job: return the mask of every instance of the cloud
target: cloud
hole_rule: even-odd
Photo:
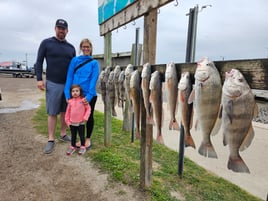
[[[177,8],[174,1],[160,8],[158,16],[156,54],[156,63],[165,63],[172,61],[179,63],[183,63],[185,59],[186,44],[188,25],[188,17],[186,13],[197,4],[201,7],[208,4],[212,5],[198,14],[196,56],[196,60],[203,56],[207,56],[214,60],[227,59],[254,58],[260,58],[267,57],[268,53],[268,45],[267,36],[268,26],[266,21],[268,14],[266,10],[268,6],[268,0],[263,0],[249,1],[239,0],[233,1],[198,0],[194,1],[179,1]],[[40,0],[28,0],[24,1],[18,0],[0,0],[0,61],[5,61],[14,60],[21,61],[25,60],[25,55],[28,55],[29,64],[33,65],[40,42],[47,37],[54,36],[54,26],[56,19],[61,18],[66,19],[69,24],[69,32],[66,39],[75,46],[78,53],[78,47],[81,39],[88,38],[92,40],[95,54],[101,54],[104,50],[104,38],[99,35],[98,14],[98,0],[88,1],[80,0],[68,2],[62,0],[58,0],[52,3]],[[136,28],[140,27],[139,42],[143,43],[143,16],[133,22],[127,24],[126,29],[122,27],[112,32],[112,52],[123,52],[130,51],[132,45],[135,41]]]

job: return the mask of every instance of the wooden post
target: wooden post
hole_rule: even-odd
[[[111,106],[109,98],[107,94],[106,92],[106,94],[104,108],[104,113],[105,117],[104,124],[104,144],[105,146],[109,146],[111,145],[112,135],[111,137],[112,132],[111,117]],[[111,42],[111,32],[108,32],[104,37],[104,64],[107,68],[107,66],[111,66],[112,62]]]
[[[141,188],[150,188],[152,181],[152,152],[153,132],[152,125],[146,124],[146,112],[144,104],[143,97],[141,99],[141,152],[140,175],[140,182]],[[144,41],[143,64],[148,62],[151,64],[155,64],[156,44],[157,22],[157,9],[154,9],[144,15]]]

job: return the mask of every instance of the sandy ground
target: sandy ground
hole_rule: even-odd
[[[243,189],[256,196],[264,200],[268,199],[268,128],[268,124],[264,124],[253,122],[255,136],[252,143],[249,148],[242,152],[240,152],[241,156],[249,168],[250,170],[250,174],[244,173],[236,173],[230,170],[228,170],[227,165],[229,155],[229,151],[228,146],[224,147],[222,143],[222,131],[215,136],[212,136],[212,142],[218,156],[218,159],[207,158],[200,155],[198,152],[199,145],[201,144],[202,137],[198,130],[196,131],[192,128],[191,133],[196,145],[196,149],[189,147],[185,149],[185,157],[187,157],[199,165],[211,172],[239,186]],[[171,149],[177,151],[179,150],[179,131],[171,130],[168,129],[169,121],[169,110],[166,104],[163,105],[164,111],[164,125],[162,129],[162,133],[164,138],[165,145]],[[96,110],[104,112],[104,107],[100,97],[96,105]],[[116,107],[117,114],[117,118],[122,119],[122,108]],[[157,130],[153,129],[153,135],[156,139],[156,131]]]
[[[0,75],[0,87],[2,90],[2,101],[0,101],[0,150],[1,154],[0,161],[0,200],[7,201],[34,201],[38,200],[53,201],[66,201],[71,200],[94,201],[141,201],[149,200],[139,191],[128,186],[119,184],[108,180],[107,175],[99,171],[89,159],[76,155],[69,157],[65,154],[68,144],[56,141],[56,146],[55,150],[52,154],[46,155],[42,151],[47,141],[46,137],[38,133],[33,127],[31,120],[37,108],[39,104],[39,100],[44,94],[37,89],[35,79],[29,78],[12,78],[9,76]]]

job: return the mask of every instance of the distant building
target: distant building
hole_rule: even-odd
[[[19,62],[11,61],[7,61],[3,62],[0,62],[0,68],[3,69],[17,69],[26,70],[27,68],[25,65]]]
[[[113,67],[117,65],[122,66],[127,66],[131,61],[131,52],[122,52],[120,53],[113,53],[112,56],[112,64],[111,66]],[[97,55],[93,55],[93,58],[97,60],[98,60],[99,64],[102,70],[103,69],[107,66],[104,66],[104,54],[95,54]]]

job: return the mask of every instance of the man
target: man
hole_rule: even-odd
[[[62,19],[57,19],[55,26],[55,36],[43,40],[39,46],[37,58],[35,66],[36,67],[37,87],[41,90],[46,90],[46,106],[48,117],[48,142],[44,149],[44,153],[47,154],[51,153],[54,149],[55,145],[55,131],[57,123],[57,115],[60,114],[60,141],[70,141],[70,137],[66,133],[66,129],[67,127],[64,119],[66,110],[67,104],[64,94],[64,87],[69,64],[72,58],[76,55],[74,46],[67,42],[65,38],[68,32],[68,25],[66,21]],[[43,69],[43,64],[45,58],[47,66],[46,69],[46,83],[44,82],[42,77]]]

